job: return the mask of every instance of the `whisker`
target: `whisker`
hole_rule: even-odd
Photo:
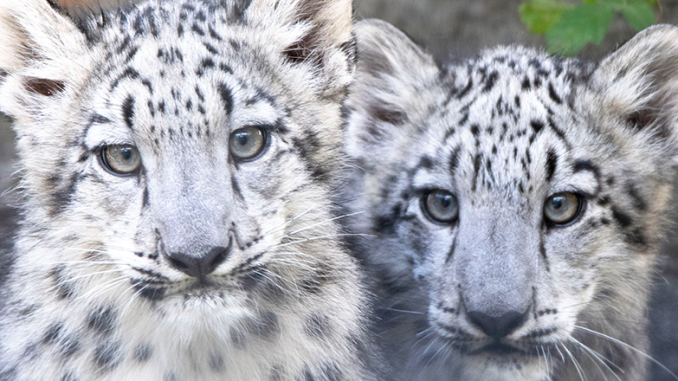
[[[574,327],[606,339],[614,343],[616,343],[637,353],[649,360],[671,375],[674,379],[678,380],[678,376],[677,376],[668,368],[655,359],[651,356],[644,352],[622,341],[612,337],[604,334],[581,326],[575,325]]]

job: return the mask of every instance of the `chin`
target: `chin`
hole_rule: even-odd
[[[549,372],[542,358],[530,355],[509,353],[505,354],[488,352],[471,355],[467,353],[462,372],[461,380],[468,381],[541,381],[550,379]]]

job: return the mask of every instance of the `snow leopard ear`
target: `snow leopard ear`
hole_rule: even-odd
[[[661,139],[669,151],[670,155],[678,165],[678,28],[667,25],[659,25],[648,28],[637,35],[617,51],[613,53],[602,62],[593,77],[593,84],[601,90],[603,103],[607,111],[616,116],[624,116],[626,120],[625,127],[650,139]]]
[[[380,148],[395,145],[398,137],[408,134],[406,125],[415,125],[428,114],[428,105],[423,97],[430,93],[433,82],[440,72],[432,57],[421,49],[403,33],[393,26],[380,20],[366,20],[356,23],[354,30],[356,35],[358,50],[358,62],[355,81],[351,88],[349,97],[345,104],[346,121],[347,125],[346,148],[348,154],[355,158],[379,154]]]
[[[283,58],[289,63],[310,65],[313,71],[324,74],[324,96],[331,96],[336,93],[343,97],[348,86],[352,82],[355,65],[355,46],[352,30],[352,0],[252,0],[247,12],[248,19],[276,28],[282,27],[286,30],[275,37],[285,40],[282,47]]]
[[[83,69],[86,46],[85,38],[72,21],[60,13],[59,7],[52,0],[24,0],[20,1],[0,1],[0,110],[17,118],[21,114],[43,108],[39,103],[46,99],[56,97],[64,91],[77,77],[79,69]]]

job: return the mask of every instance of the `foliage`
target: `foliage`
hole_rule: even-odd
[[[575,55],[590,42],[598,45],[602,42],[616,15],[621,14],[626,21],[634,30],[639,31],[655,23],[656,19],[653,7],[656,6],[657,0],[584,0],[579,4],[558,0],[530,0],[520,5],[519,9],[522,21],[527,25],[531,33],[545,35],[549,51],[566,55]]]

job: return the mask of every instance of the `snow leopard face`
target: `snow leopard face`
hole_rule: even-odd
[[[269,262],[277,248],[291,240],[284,223],[311,207],[325,210],[309,214],[316,218],[328,211],[323,200],[332,171],[341,163],[337,101],[344,93],[352,72],[350,15],[332,24],[325,20],[327,9],[304,10],[305,5],[294,1],[281,2],[276,9],[266,1],[242,2],[151,2],[117,14],[105,14],[77,30],[70,21],[44,3],[35,1],[4,11],[6,34],[21,37],[15,41],[3,41],[2,68],[6,76],[2,89],[2,110],[15,117],[22,163],[26,170],[23,185],[31,212],[27,223],[49,231],[101,261],[116,262],[122,277],[132,282],[140,297],[155,299],[203,294],[202,283],[217,290]],[[30,13],[41,13],[42,22],[30,17]],[[74,250],[72,259],[83,257]],[[49,24],[35,27],[30,22]]]
[[[553,57],[524,48],[497,48],[469,61],[441,67],[393,27],[372,20],[356,26],[359,58],[357,82],[346,105],[348,117],[347,149],[359,168],[345,194],[352,212],[365,212],[354,217],[351,226],[358,232],[375,235],[360,242],[360,252],[381,282],[383,315],[381,331],[389,347],[400,346],[402,356],[397,362],[411,365],[404,379],[454,379],[455,374],[465,380],[532,380],[577,378],[579,363],[588,372],[625,373],[622,379],[640,379],[644,371],[643,357],[628,347],[606,340],[603,335],[645,347],[642,325],[651,266],[661,235],[662,217],[669,197],[677,148],[678,82],[673,79],[677,71],[678,29],[660,26],[644,32],[597,67],[580,61]]]

